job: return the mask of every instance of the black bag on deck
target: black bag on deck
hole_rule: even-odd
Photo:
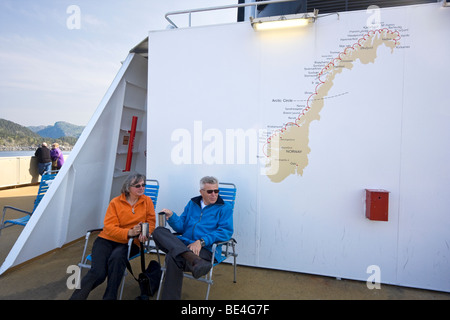
[[[141,295],[135,298],[135,300],[148,300],[150,296],[152,296],[158,291],[162,272],[160,264],[156,260],[151,260],[147,268],[145,268],[145,263],[144,246],[142,242],[140,245],[141,267],[142,273],[139,274],[138,278],[135,277],[131,269],[130,261],[127,261],[127,267],[130,272],[138,283],[141,291]]]
[[[161,274],[161,266],[156,260],[151,260],[147,268],[143,273],[139,274],[138,281],[140,288],[141,292],[140,296],[135,299],[139,300],[147,300],[149,296],[153,296],[158,290],[160,282]]]

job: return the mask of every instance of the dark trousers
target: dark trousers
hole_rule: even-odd
[[[116,300],[117,298],[118,290],[125,272],[128,250],[128,245],[112,241],[99,237],[94,242],[92,250],[92,261],[91,268],[81,281],[80,289],[75,290],[70,299],[79,300],[85,300],[91,291],[104,282],[107,276],[107,287],[104,294],[103,299],[108,300]],[[134,247],[131,255],[136,254],[138,250],[137,246],[133,245]]]
[[[188,270],[186,260],[180,255],[185,252],[190,251],[184,243],[174,235],[173,235],[169,229],[159,227],[154,230],[152,236],[157,246],[166,253],[165,260],[166,273],[165,276],[165,281],[162,288],[162,294],[161,298],[164,300],[179,300],[181,296],[183,277],[183,272]],[[212,254],[209,250],[202,248],[200,252],[200,257],[210,262],[212,258]]]

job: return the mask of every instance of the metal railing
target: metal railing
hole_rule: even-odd
[[[195,9],[175,11],[169,12],[165,14],[165,18],[173,27],[178,28],[178,26],[168,17],[170,16],[184,14],[189,14],[189,27],[191,27],[191,19],[192,13],[211,11],[228,9],[245,7],[263,5],[270,4],[288,2],[295,1],[297,0],[275,0],[273,1],[264,1],[256,2],[241,4],[228,5],[212,7]]]

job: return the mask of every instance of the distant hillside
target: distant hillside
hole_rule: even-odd
[[[40,132],[47,129],[56,128],[55,131],[59,130],[60,134],[55,134],[54,136],[58,135],[58,138],[54,138],[50,136],[43,136],[33,131],[29,128],[22,126],[18,124],[4,119],[0,119],[0,151],[13,150],[35,150],[44,140],[49,146],[54,142],[59,143],[62,150],[71,150],[79,137],[84,127],[78,126],[65,122],[56,122],[54,126],[49,126],[43,129],[37,130]],[[37,127],[32,127],[35,131]]]
[[[42,139],[38,134],[25,127],[10,121],[2,119],[0,119],[0,145],[9,145],[13,143],[17,143],[30,145],[34,144]]]
[[[65,137],[73,137],[78,138],[81,134],[85,126],[79,126],[68,123],[69,122],[60,121],[51,126],[37,126],[33,127],[33,126],[28,127],[29,129],[43,137],[46,137],[55,139]]]

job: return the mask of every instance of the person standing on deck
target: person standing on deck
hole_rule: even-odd
[[[35,156],[37,157],[38,161],[38,171],[41,176],[45,173],[43,172],[49,171],[51,170],[52,160],[51,158],[50,151],[47,146],[47,145],[44,141],[41,146],[35,151]]]

